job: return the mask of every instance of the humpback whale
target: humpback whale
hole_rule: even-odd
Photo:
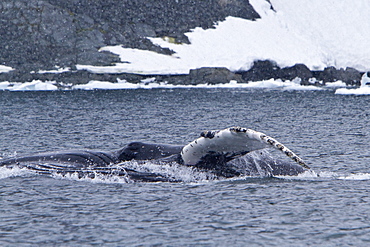
[[[0,160],[0,167],[12,168],[16,167],[25,168],[41,174],[76,174],[80,177],[87,177],[94,178],[96,174],[125,176],[135,181],[145,181],[149,182],[160,181],[178,182],[178,180],[159,173],[138,171],[129,166],[127,162],[131,161],[140,162],[149,161],[155,164],[171,164],[175,163],[201,171],[209,171],[217,177],[227,178],[248,175],[278,176],[283,175],[295,176],[311,169],[303,160],[284,145],[263,133],[246,128],[232,127],[227,129],[201,132],[200,137],[186,145],[153,144],[140,142],[131,142],[119,150],[109,151],[77,150],[42,153],[21,157]],[[280,151],[296,163],[293,163],[272,158],[269,154],[263,151],[268,147],[272,147]]]

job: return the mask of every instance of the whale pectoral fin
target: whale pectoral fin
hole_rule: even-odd
[[[233,127],[218,131],[208,131],[201,133],[201,137],[195,140],[184,147],[180,153],[185,165],[195,165],[201,162],[203,157],[210,154],[223,154],[230,160],[250,152],[268,147],[273,147],[279,150],[304,168],[310,169],[306,163],[303,160],[284,145],[277,141],[273,138],[268,136],[263,133],[255,131],[250,129],[238,127]]]

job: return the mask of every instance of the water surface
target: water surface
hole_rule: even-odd
[[[366,246],[370,240],[369,207],[370,152],[367,139],[370,132],[368,106],[370,102],[370,97],[334,95],[334,91],[290,91],[262,89],[153,89],[149,90],[18,92],[0,91],[0,156],[7,157],[45,151],[88,148],[108,150],[117,149],[131,141],[142,141],[158,143],[185,144],[198,137],[202,130],[221,129],[237,125],[261,131],[281,141],[307,161],[321,177],[257,178],[245,178],[216,181],[202,181],[187,183],[127,183],[119,178],[80,180],[74,177],[48,177],[25,171],[0,169],[0,244],[5,246],[34,245],[52,246],[61,245],[147,246],[151,245],[180,246],[198,245],[205,246],[282,246],[294,246],[317,245],[326,246],[347,245]]]

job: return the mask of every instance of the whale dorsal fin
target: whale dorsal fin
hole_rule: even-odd
[[[206,155],[212,153],[220,153],[232,156],[236,156],[271,146],[279,150],[304,168],[310,169],[308,165],[303,160],[284,145],[273,138],[266,135],[266,134],[246,128],[236,127],[233,127],[218,131],[209,131],[203,132],[199,138],[188,144],[181,150],[181,157],[186,165],[196,165]]]

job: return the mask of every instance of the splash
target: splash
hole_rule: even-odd
[[[139,172],[148,173],[152,173],[159,174],[170,181],[193,182],[198,182],[203,181],[214,180],[219,179],[209,171],[203,171],[195,169],[193,167],[181,165],[174,162],[168,163],[149,161],[140,162],[136,161],[127,161],[116,166],[120,167],[124,166],[123,167],[134,170]]]
[[[195,182],[200,182],[214,180],[218,179],[212,172],[195,170],[191,167],[184,166],[176,163],[165,163],[150,161],[145,161],[141,162],[135,161],[127,161],[110,167],[105,170],[108,172],[102,172],[103,170],[94,168],[90,169],[86,169],[64,173],[66,172],[53,171],[49,174],[54,178],[71,180],[86,181],[94,183],[131,183],[144,181],[157,182],[184,182],[188,183]],[[135,171],[135,173],[129,172],[131,171]]]
[[[144,173],[161,174],[162,178],[167,178],[167,182],[197,183],[224,181],[241,181],[258,178],[265,179],[273,177],[278,179],[287,180],[302,180],[307,181],[336,180],[359,181],[366,181],[370,180],[370,173],[356,173],[346,174],[326,171],[317,173],[311,169],[297,175],[292,176],[286,175],[272,176],[271,171],[271,167],[265,165],[267,158],[269,162],[274,162],[274,156],[264,149],[260,152],[253,152],[246,156],[241,156],[233,161],[233,167],[242,173],[240,176],[229,178],[220,178],[208,171],[204,171],[181,165],[176,163],[164,164],[148,161],[144,162],[130,161],[115,165],[111,168],[109,173],[102,173],[98,170],[84,170],[67,173],[61,173],[54,170],[48,174],[42,174],[26,168],[13,167],[13,168],[0,167],[0,180],[3,179],[17,177],[40,176],[48,176],[57,179],[85,182],[96,184],[120,184],[135,183],[139,182],[130,177],[128,173],[119,173],[125,169],[136,169],[140,172]]]
[[[29,170],[24,168],[14,167],[12,168],[0,167],[0,179],[6,179],[4,178],[15,177],[24,176],[32,174],[32,171]]]
[[[370,173],[358,173],[356,174],[342,175],[337,177],[338,179],[345,180],[370,180]]]
[[[133,183],[134,181],[128,176],[122,176],[113,174],[113,173],[108,175],[99,173],[100,172],[95,171],[91,171],[91,172],[82,173],[76,172],[63,174],[55,172],[51,173],[51,177],[58,179],[64,179],[77,181],[81,181],[95,183],[99,184],[101,183],[112,184],[116,184]]]

